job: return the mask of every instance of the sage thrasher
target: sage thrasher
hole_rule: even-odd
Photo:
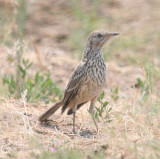
[[[39,117],[39,121],[42,122],[48,119],[58,108],[62,107],[62,114],[67,108],[69,109],[67,113],[68,115],[73,114],[73,133],[76,133],[75,128],[75,114],[78,109],[82,106],[89,101],[91,101],[89,111],[91,115],[97,130],[98,132],[98,128],[93,116],[94,112],[94,104],[101,93],[105,85],[106,77],[106,67],[102,52],[102,48],[106,41],[112,37],[118,35],[118,33],[109,33],[105,31],[101,31],[95,30],[97,31],[94,31],[89,34],[87,44],[85,49],[84,50],[82,58],[78,67],[74,70],[72,75],[66,88],[63,99],[57,103],[53,106],[47,111]]]

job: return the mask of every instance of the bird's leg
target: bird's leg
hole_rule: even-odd
[[[95,108],[94,103],[91,102],[89,110],[89,112],[91,115],[93,121],[96,128],[97,134],[98,132],[98,128],[97,124],[95,120],[94,113],[94,106]]]
[[[77,107],[78,106],[74,107],[73,112],[73,133],[76,134],[75,125],[75,116],[77,108]]]
[[[76,134],[75,127],[75,116],[76,112],[73,112],[73,133]]]

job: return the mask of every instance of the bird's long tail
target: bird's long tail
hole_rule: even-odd
[[[57,103],[48,110],[43,114],[39,117],[39,121],[42,122],[46,120],[54,113],[63,105],[62,102],[63,101],[61,101]]]

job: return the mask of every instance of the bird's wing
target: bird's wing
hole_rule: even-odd
[[[73,73],[66,88],[66,91],[69,92],[76,88],[77,87],[78,87],[82,80],[84,74],[86,70],[86,68],[84,64],[80,64],[73,72]]]
[[[82,83],[83,83],[84,75],[86,71],[86,67],[84,63],[81,63],[74,71],[70,79],[65,91],[63,101],[64,105],[62,109],[62,114],[67,107],[71,100],[74,98],[78,91]]]

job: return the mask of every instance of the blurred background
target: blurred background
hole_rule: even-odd
[[[52,0],[48,1],[38,0],[0,0],[0,39],[1,45],[5,45],[9,47],[13,46],[16,41],[23,38],[30,47],[35,44],[40,47],[41,53],[47,52],[68,54],[74,57],[81,57],[81,55],[85,46],[88,34],[95,29],[104,29],[108,31],[116,31],[120,33],[120,36],[114,40],[111,44],[104,48],[104,56],[106,60],[112,60],[120,64],[136,64],[137,59],[141,59],[144,63],[145,61],[158,63],[160,56],[159,49],[160,51],[160,32],[159,28],[160,14],[160,4],[159,0],[139,0],[135,2],[128,0],[85,0],[77,1],[79,0],[58,0],[60,1]]]

